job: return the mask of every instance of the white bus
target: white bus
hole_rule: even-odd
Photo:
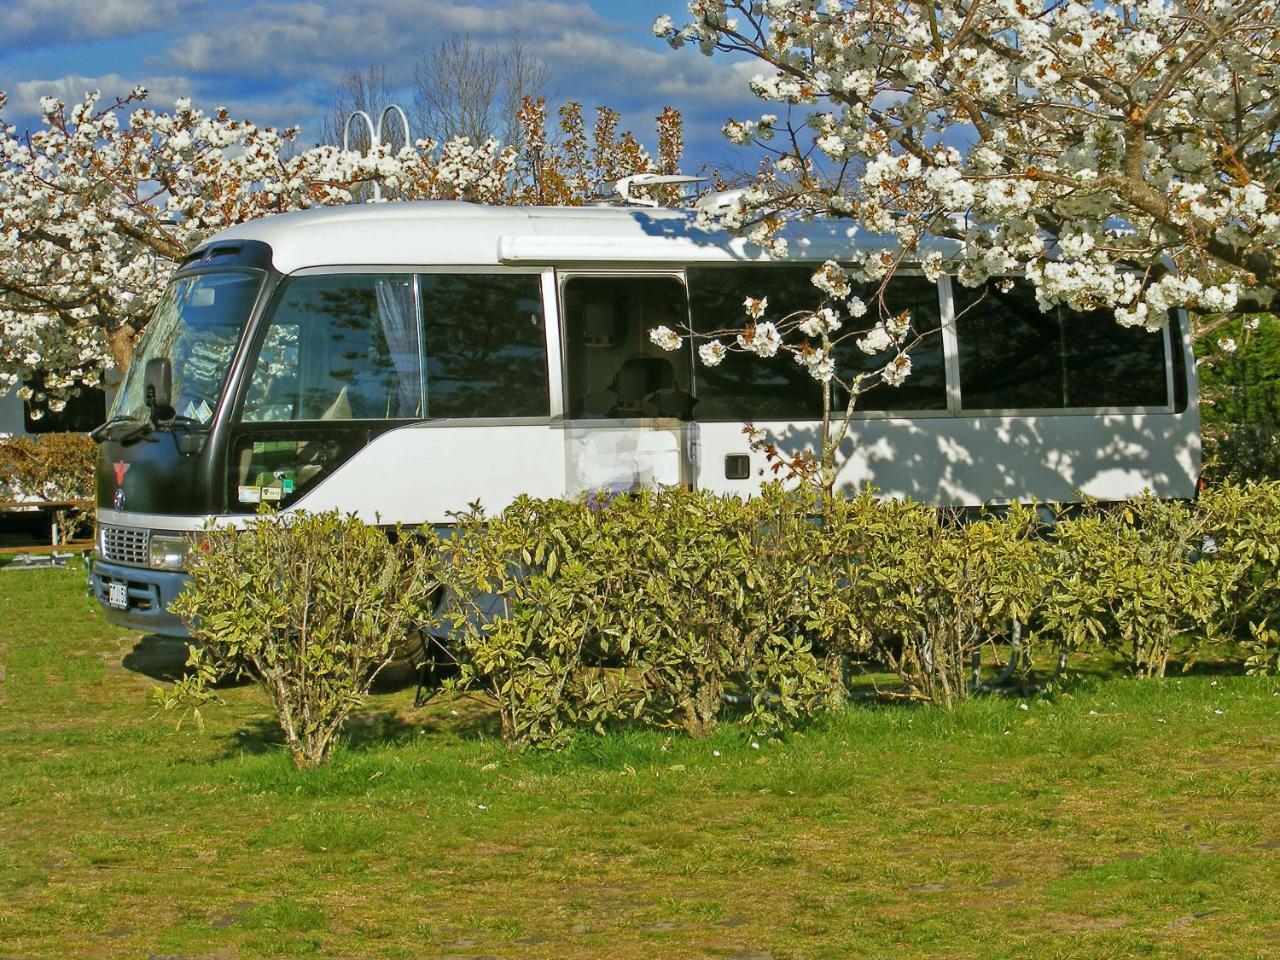
[[[813,307],[819,298],[809,279],[817,262],[850,256],[859,238],[839,222],[790,227],[790,258],[779,262],[726,233],[700,228],[692,211],[629,208],[493,208],[461,202],[362,204],[274,216],[231,228],[205,242],[181,263],[141,343],[101,437],[94,586],[112,621],[153,632],[182,632],[165,607],[183,584],[184,534],[216,518],[248,517],[264,502],[285,510],[341,509],[380,524],[440,524],[475,500],[495,512],[521,493],[550,498],[671,483],[747,496],[770,474],[743,432],[748,422],[797,447],[815,442],[820,420],[819,386],[791,358],[732,355],[714,369],[695,362],[689,347],[667,354],[651,343],[647,331],[662,324],[706,331],[742,325],[744,296],[767,296],[772,314]],[[889,284],[890,306],[911,311],[918,329],[942,328],[913,353],[914,372],[904,385],[867,393],[842,454],[838,486],[955,505],[1127,498],[1148,490],[1165,497],[1193,497],[1201,461],[1194,367],[1185,321],[1175,317],[1161,333],[1121,328],[1108,313],[1041,312],[1022,281],[975,291],[906,271]]]

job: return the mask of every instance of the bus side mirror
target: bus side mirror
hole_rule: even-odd
[[[150,410],[153,419],[167,419],[172,416],[172,364],[168,358],[152,358],[147,361],[144,371],[144,402]]]

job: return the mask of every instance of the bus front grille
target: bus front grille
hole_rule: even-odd
[[[101,529],[101,547],[103,559],[108,562],[114,562],[133,565],[144,566],[148,564],[148,533],[147,529],[104,526]]]

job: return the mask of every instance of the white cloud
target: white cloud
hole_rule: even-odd
[[[47,96],[53,96],[69,104],[81,101],[88,92],[100,89],[103,102],[108,104],[118,97],[126,97],[138,83],[148,88],[148,103],[158,110],[168,110],[178,97],[192,96],[190,80],[177,76],[145,77],[125,77],[115,72],[96,77],[70,75],[54,79],[26,81],[15,84],[12,90],[7,91],[10,98],[5,113],[22,117],[38,117],[40,113],[40,98]]]
[[[194,73],[226,73],[259,78],[331,76],[370,64],[409,65],[451,33],[467,32],[481,42],[499,41],[518,29],[527,42],[581,28],[607,29],[607,25],[583,2],[554,2],[550,0],[505,0],[484,4],[431,4],[416,0],[354,0],[343,4],[265,0],[232,11],[175,40],[161,60],[170,69]]]
[[[127,36],[155,30],[158,25],[172,23],[174,18],[204,7],[202,0],[4,0],[0,5],[0,37],[10,46],[38,47],[78,41]]]
[[[747,81],[760,68],[751,63],[706,58],[688,50],[676,51],[647,49],[624,43],[603,35],[584,33],[564,34],[554,39],[529,43],[531,52],[547,62],[556,65],[557,77],[589,85],[601,101],[642,99],[652,105],[670,104],[689,114],[707,111],[726,116],[730,107],[757,102],[747,89]]]
[[[731,115],[741,116],[760,111],[745,82],[759,67],[721,57],[705,58],[691,50],[671,51],[663,44],[640,46],[621,37],[621,26],[604,19],[581,0],[484,0],[467,3],[425,2],[421,0],[354,0],[340,5],[321,0],[257,0],[200,24],[176,39],[154,64],[159,69],[198,75],[213,86],[215,77],[234,77],[242,89],[247,78],[264,92],[241,99],[255,120],[263,113],[251,101],[261,100],[275,123],[287,120],[275,101],[311,100],[312,108],[292,120],[304,124],[304,137],[311,136],[333,86],[348,72],[376,64],[386,67],[393,87],[409,83],[415,62],[453,32],[467,32],[480,44],[500,44],[518,29],[528,52],[549,64],[557,96],[582,100],[589,108],[602,103],[621,110],[625,124],[646,142],[653,140],[653,117],[663,105],[674,105],[686,115],[686,139],[691,148],[722,145],[718,127]]]

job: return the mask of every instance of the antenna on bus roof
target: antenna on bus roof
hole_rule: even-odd
[[[633,195],[630,191],[633,187],[681,184],[703,182],[709,178],[683,175],[662,175],[650,173],[641,173],[619,179],[615,184],[615,190],[625,203],[656,208],[661,205],[657,200]]]
[[[383,125],[389,113],[398,115],[402,124],[405,146],[410,145],[410,129],[407,114],[398,104],[392,103],[385,107],[375,124],[369,113],[362,110],[356,110],[349,115],[344,126],[342,147],[345,153],[350,149],[349,143],[352,122],[359,118],[363,119],[369,132],[369,149],[374,149],[382,144]],[[376,179],[373,184],[373,202],[381,202],[381,184]]]

